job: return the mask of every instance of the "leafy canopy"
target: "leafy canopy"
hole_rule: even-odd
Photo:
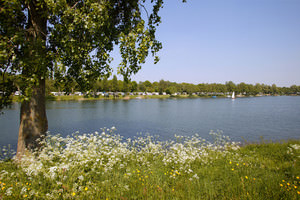
[[[143,0],[0,0],[0,61],[1,89],[3,95],[13,92],[13,80],[17,75],[20,88],[25,96],[30,96],[31,87],[38,84],[38,80],[54,75],[56,81],[65,82],[75,79],[84,91],[88,89],[89,83],[104,76],[109,76],[112,70],[109,64],[112,59],[109,54],[118,45],[122,59],[117,71],[127,79],[133,74],[138,72],[150,52],[158,62],[156,54],[162,47],[161,43],[155,39],[156,28],[161,23],[161,18],[158,14],[163,4],[163,0],[153,0],[149,1]],[[5,98],[2,94],[0,102],[2,106]]]

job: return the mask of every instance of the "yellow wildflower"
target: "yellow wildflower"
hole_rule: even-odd
[[[229,163],[230,164],[232,164],[231,160]]]
[[[297,186],[294,186],[295,189],[297,189]]]
[[[74,192],[73,191],[72,196],[75,196],[77,194]]]
[[[248,179],[248,176],[245,176],[246,179]]]
[[[287,183],[288,186],[290,186],[290,183]]]
[[[282,182],[285,182],[285,180],[282,180]]]
[[[173,193],[174,192],[174,188],[172,188]]]
[[[280,184],[281,187],[283,187],[283,184]]]
[[[234,171],[234,168],[232,168],[232,171]]]
[[[254,182],[256,179],[257,178],[253,178]]]
[[[299,179],[299,176],[297,176],[296,179]]]
[[[300,195],[300,191],[296,191],[298,192],[296,193]]]

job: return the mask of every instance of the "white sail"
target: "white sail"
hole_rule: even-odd
[[[235,99],[235,92],[233,92],[232,95],[232,99]]]

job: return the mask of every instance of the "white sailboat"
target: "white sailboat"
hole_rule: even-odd
[[[235,99],[235,92],[233,91],[231,98],[234,99]]]

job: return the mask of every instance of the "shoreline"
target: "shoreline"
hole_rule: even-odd
[[[211,95],[200,95],[202,96],[194,95],[179,95],[175,96],[171,95],[133,95],[129,96],[129,95],[118,97],[111,96],[107,97],[102,96],[94,97],[89,97],[70,95],[66,95],[62,96],[46,96],[46,100],[49,101],[83,101],[104,100],[122,100],[143,99],[184,99],[205,98],[225,98],[232,99],[224,95],[217,96]],[[298,95],[264,95],[260,96],[238,96],[235,98],[249,98],[259,97],[280,96],[300,96]],[[13,100],[15,103],[17,100],[15,97]]]
[[[115,97],[112,95],[108,96],[110,97],[102,96],[95,96],[97,97],[89,96],[68,95],[55,96],[51,95],[46,95],[45,97],[46,101],[88,101],[107,100],[122,100],[143,99],[189,99],[202,98],[206,99],[211,98],[226,98],[231,99],[233,98],[226,96],[228,95],[211,95],[213,94],[207,95],[172,95],[166,94],[168,95],[127,95]],[[292,95],[276,95],[266,94],[264,95],[255,95],[257,96],[249,95],[237,95],[236,98],[246,98],[263,97],[267,97],[274,96],[272,97],[279,96],[300,96],[300,95],[290,94]],[[12,97],[12,101],[13,103],[17,102],[20,102],[20,96],[14,96]]]

